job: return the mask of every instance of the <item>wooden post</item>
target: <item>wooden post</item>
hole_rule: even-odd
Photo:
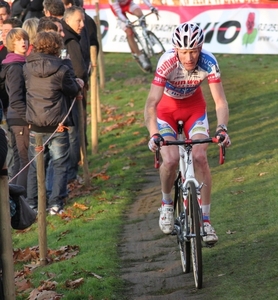
[[[91,132],[92,150],[92,154],[93,154],[97,153],[98,149],[98,127],[97,123],[98,119],[98,113],[97,115],[98,110],[97,97],[97,66],[96,62],[97,56],[97,51],[96,46],[91,46],[90,48],[90,52],[92,64],[92,71],[90,79],[91,95]]]
[[[37,174],[38,196],[38,233],[39,247],[40,265],[42,266],[46,265],[47,261],[46,262],[47,256],[47,241],[46,218],[46,195],[45,178],[44,155],[44,150],[37,156],[36,162]],[[39,149],[38,152],[42,149],[43,145],[42,133],[36,133],[35,137],[36,143],[36,148]]]
[[[0,231],[1,253],[2,269],[2,273],[4,296],[4,300],[15,300],[15,293],[14,270],[13,253],[12,242],[11,221],[10,214],[9,193],[8,184],[8,180],[7,176],[0,176]]]
[[[98,60],[99,68],[100,86],[102,90],[103,89],[105,88],[105,74],[104,59],[102,45],[102,39],[100,27],[99,7],[99,3],[98,0],[96,0],[95,3],[95,7],[96,15],[94,18],[95,22],[97,26],[97,34],[99,46]]]
[[[102,122],[101,106],[100,103],[99,90],[99,86],[97,83],[97,122]]]
[[[78,111],[79,117],[78,119],[79,123],[78,123],[80,142],[80,149],[81,153],[83,170],[84,180],[84,185],[87,187],[91,186],[90,185],[90,181],[88,165],[86,149],[85,134],[84,114],[83,109],[83,105],[82,100],[79,99],[79,100],[76,99],[78,106]]]

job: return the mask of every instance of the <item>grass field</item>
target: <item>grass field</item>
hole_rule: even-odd
[[[229,133],[233,144],[227,152],[225,165],[219,166],[215,151],[209,150],[209,158],[213,177],[212,206],[212,219],[220,240],[217,247],[203,250],[206,287],[197,293],[207,295],[207,299],[277,299],[277,287],[278,271],[276,238],[278,227],[276,222],[278,209],[277,194],[278,151],[277,120],[278,61],[271,55],[216,55],[222,72],[222,79],[230,109]],[[143,109],[152,78],[152,74],[143,74],[129,55],[108,53],[104,55],[106,84],[100,92],[102,120],[98,125],[98,153],[92,156],[90,147],[87,152],[92,185],[90,189],[76,186],[67,204],[67,218],[47,217],[48,248],[54,251],[58,258],[52,263],[44,267],[39,267],[30,273],[25,273],[23,277],[28,279],[30,287],[23,292],[18,292],[17,299],[26,299],[32,290],[41,286],[47,281],[56,282],[55,292],[64,295],[65,299],[120,299],[123,292],[123,283],[119,277],[121,271],[117,249],[118,239],[124,220],[122,216],[127,207],[135,198],[145,180],[141,171],[153,167],[153,156],[147,149],[148,134],[143,122]],[[13,232],[13,245],[15,249],[24,249],[38,245],[37,224],[25,232]],[[214,105],[207,86],[203,85],[203,89],[208,103],[208,113],[212,131],[216,125]],[[66,245],[78,246],[78,251],[69,259],[63,259],[55,251]],[[31,260],[15,264],[16,270],[22,270],[23,264],[30,264]],[[82,280],[82,284],[76,284],[76,288],[70,287],[69,282]]]

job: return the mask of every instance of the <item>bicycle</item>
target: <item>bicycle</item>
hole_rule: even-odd
[[[202,239],[206,234],[203,221],[201,201],[201,190],[203,183],[200,184],[195,177],[192,153],[192,146],[198,144],[211,143],[215,143],[219,144],[221,141],[214,137],[193,140],[184,138],[183,129],[183,121],[178,121],[178,139],[174,141],[163,140],[163,146],[178,145],[180,157],[178,174],[174,184],[175,191],[174,198],[174,215],[175,219],[173,232],[171,234],[177,236],[177,241],[181,257],[182,269],[184,273],[189,273],[191,267],[190,263],[192,258],[192,266],[196,288],[201,289],[203,284],[202,249]],[[159,168],[160,162],[160,149],[159,145],[155,155],[155,168]],[[220,156],[219,163],[223,165],[225,158],[225,149],[223,145],[220,146]],[[211,244],[206,244],[210,247],[214,245]]]
[[[147,29],[146,21],[146,17],[154,13],[152,12],[147,14],[130,23],[129,25],[133,32],[134,38],[139,48],[140,52],[144,54],[146,59],[147,59],[151,66],[151,68],[147,71],[143,68],[139,59],[137,55],[132,53],[133,58],[134,58],[143,72],[149,72],[151,73],[153,69],[152,69],[155,64],[155,67],[160,57],[165,51],[165,49],[163,45],[160,41],[158,37],[151,31]],[[156,14],[158,20],[158,14]]]

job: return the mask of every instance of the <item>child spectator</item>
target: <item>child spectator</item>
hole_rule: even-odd
[[[7,123],[11,132],[13,142],[14,165],[11,173],[13,178],[21,170],[23,171],[16,177],[12,183],[20,185],[27,188],[27,182],[28,168],[23,169],[28,163],[29,130],[25,115],[26,115],[26,94],[25,83],[23,73],[23,66],[25,63],[25,54],[28,48],[29,42],[29,38],[27,32],[21,28],[14,28],[9,31],[6,38],[6,46],[9,53],[3,61],[2,66],[1,77],[5,79],[5,85],[9,100],[9,105],[7,113]]]

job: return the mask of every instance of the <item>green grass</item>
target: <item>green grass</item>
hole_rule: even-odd
[[[227,151],[225,165],[219,166],[215,147],[209,147],[209,160],[213,177],[212,204],[212,220],[220,240],[216,247],[203,250],[204,268],[204,289],[196,292],[201,295],[206,295],[207,299],[277,299],[277,281],[278,277],[276,235],[278,227],[276,217],[278,209],[277,194],[278,153],[277,118],[278,61],[271,55],[216,55],[221,69],[223,82],[230,109],[229,133],[233,144]],[[143,109],[152,78],[152,74],[143,74],[129,55],[106,53],[105,58],[106,87],[100,93],[103,120],[99,125],[99,138],[98,153],[92,156],[90,147],[88,153],[90,173],[95,174],[103,171],[110,179],[92,178],[93,190],[73,199],[67,204],[70,208],[75,201],[91,208],[84,212],[76,212],[79,217],[69,221],[54,217],[47,217],[48,249],[57,249],[65,245],[79,245],[80,252],[73,258],[37,268],[29,277],[34,287],[39,287],[41,280],[47,280],[50,273],[55,273],[54,279],[58,284],[56,291],[65,295],[65,299],[112,299],[121,299],[124,288],[124,283],[119,276],[121,271],[118,253],[119,236],[125,220],[123,215],[129,205],[136,197],[145,181],[144,170],[153,168],[153,156],[147,149],[148,134],[143,122]],[[13,232],[13,247],[22,249],[38,245],[37,224],[34,224],[29,232],[21,233]],[[208,112],[212,133],[216,125],[214,106],[207,85],[202,85],[208,104]],[[84,283],[74,291],[65,287],[65,281],[84,278]],[[109,126],[121,122],[125,123],[134,116],[134,121],[130,124],[125,124],[119,129],[108,131]],[[27,292],[16,299],[26,299]],[[21,269],[22,265],[16,264],[15,269]],[[99,275],[100,279],[93,277],[91,273]]]

